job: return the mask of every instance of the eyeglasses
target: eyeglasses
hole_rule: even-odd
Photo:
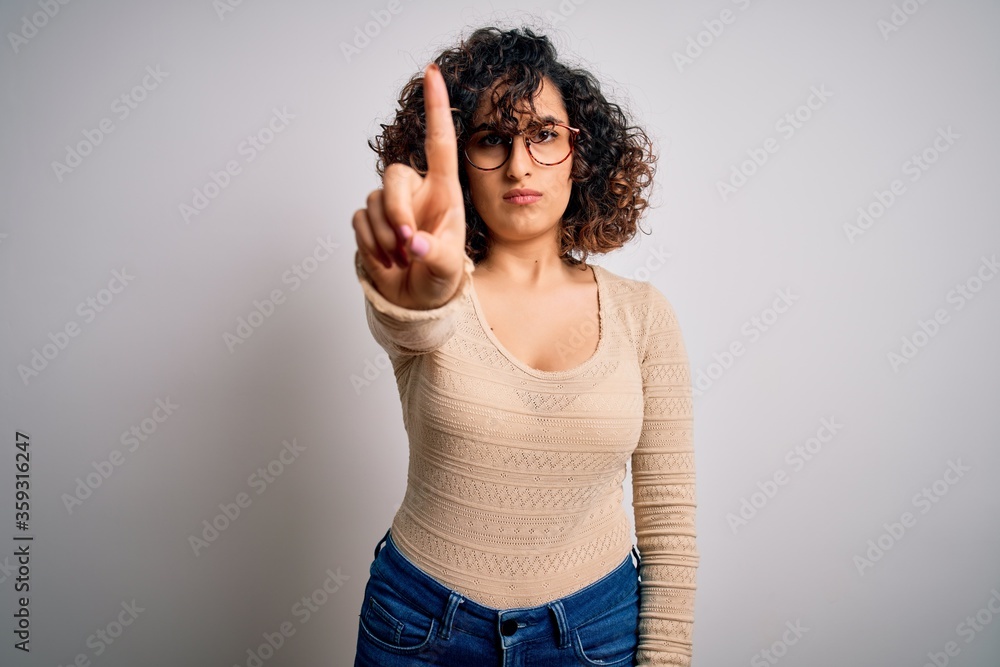
[[[530,129],[516,135],[524,138],[526,148],[533,161],[543,166],[555,166],[565,161],[572,154],[577,136],[581,130],[566,125],[549,123],[536,129]],[[466,143],[464,149],[465,157],[473,167],[486,171],[498,169],[505,164],[510,157],[513,147],[513,136],[490,129],[485,129],[472,134]]]

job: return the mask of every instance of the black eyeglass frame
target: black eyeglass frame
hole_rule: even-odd
[[[556,166],[564,162],[571,157],[575,149],[577,137],[582,129],[571,127],[561,123],[548,123],[539,129],[545,129],[545,127],[560,127],[564,128],[570,132],[570,149],[566,156],[557,162],[553,163],[544,163],[537,159],[533,154],[530,147],[531,142],[523,132],[512,136],[521,136],[524,140],[526,149],[529,155],[534,162],[542,166]],[[482,171],[492,171],[503,167],[510,159],[513,152],[513,139],[507,145],[507,154],[504,160],[498,166],[491,168],[486,168],[476,165],[468,155],[468,145],[472,138],[471,136],[464,144],[462,152],[464,157],[473,167]]]

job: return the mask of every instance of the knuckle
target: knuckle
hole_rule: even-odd
[[[390,222],[399,223],[404,223],[409,221],[412,217],[412,202],[408,200],[403,192],[400,192],[398,196],[387,197],[384,202],[383,214]]]
[[[357,230],[362,227],[365,223],[367,219],[367,213],[366,209],[357,209],[352,216],[352,225],[355,230]]]
[[[387,166],[384,171],[384,179],[394,179],[407,177],[407,172],[412,170],[412,168],[401,162],[395,162]]]
[[[397,198],[387,198],[384,204],[383,212],[389,220],[395,220],[399,219],[405,215],[405,210],[401,200]]]
[[[443,128],[429,128],[427,132],[427,138],[434,143],[445,143],[449,137],[447,131]]]

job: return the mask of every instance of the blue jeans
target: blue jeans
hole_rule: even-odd
[[[638,553],[633,546],[636,564],[630,554],[614,571],[570,595],[537,607],[502,610],[483,606],[446,587],[419,568],[397,550],[388,531],[376,547],[360,615],[355,667],[394,667],[420,665],[475,667],[552,667],[590,665],[624,667],[633,665],[638,642]]]

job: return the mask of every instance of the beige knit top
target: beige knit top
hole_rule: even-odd
[[[395,306],[379,294],[355,254],[355,267],[365,298],[366,318],[373,337],[391,359],[401,401],[403,422],[409,439],[408,481],[404,497],[391,525],[393,541],[407,558],[444,585],[481,604],[498,609],[537,606],[575,592],[614,570],[632,551],[632,523],[622,504],[627,461],[631,458],[636,540],[641,559],[638,664],[690,667],[693,620],[698,555],[695,526],[696,505],[691,382],[686,351],[675,312],[661,292],[651,284],[624,278],[593,264],[599,296],[599,344],[591,358],[570,370],[544,371],[527,366],[505,350],[484,319],[471,276],[476,265],[466,256],[462,287],[448,303],[428,311]]]

